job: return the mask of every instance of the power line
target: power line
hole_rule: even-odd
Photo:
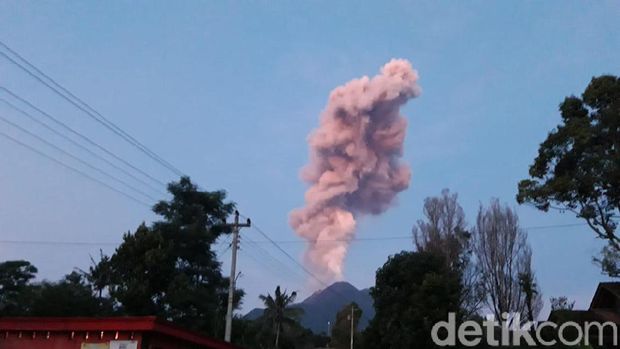
[[[117,246],[121,244],[120,242],[95,242],[73,241],[60,241],[38,240],[0,240],[0,244],[30,245],[38,245],[61,246]]]
[[[0,240],[0,243],[7,242],[5,243],[28,244],[30,243],[37,244],[41,243],[63,245],[78,244],[78,245],[82,244],[105,244],[107,243],[92,242],[79,242],[49,241],[10,240],[12,241]],[[337,239],[321,240],[321,242],[330,242],[332,241],[337,242],[348,241],[355,242],[374,241],[397,240],[411,239],[412,238],[409,234],[408,236],[396,236],[372,238],[354,238],[350,240],[341,240]],[[523,228],[523,229],[528,230],[547,229],[568,227],[587,226],[587,224],[576,223],[574,224],[548,225],[544,226],[535,226]],[[272,244],[272,242],[268,240],[251,240],[244,238],[242,242],[248,242],[262,251],[266,255],[279,262],[279,260],[271,255],[268,251],[259,245],[265,243]],[[304,240],[271,240],[274,242],[279,244],[292,243],[308,243]],[[230,237],[226,243],[226,240],[220,242],[216,242],[217,245],[228,243],[230,243]],[[282,261],[282,265],[287,266]]]
[[[346,297],[329,287],[329,285],[300,263],[287,252],[283,249],[254,223],[252,227],[264,237],[275,247],[282,253],[290,260],[308,275],[314,279],[326,288],[336,294],[344,300],[349,301]]]
[[[9,61],[56,93],[56,94],[70,103],[96,121],[111,131],[161,165],[179,176],[184,176],[183,172],[171,164],[156,153],[137,140],[132,136],[104,116],[88,104],[43,72],[29,61],[10,48],[10,47],[0,40],[0,45],[32,69],[43,77],[42,78],[15,60],[5,53],[0,51],[0,55],[4,56]]]
[[[43,127],[77,147],[118,170],[159,194],[165,196],[167,194],[151,184],[143,180],[120,166],[88,148],[47,124],[31,114],[9,102],[9,101],[1,97],[0,98],[0,102],[2,102],[12,109],[25,116],[34,122]]]
[[[278,278],[282,278],[286,276],[299,275],[294,272],[292,273],[288,270],[283,270],[283,268],[276,264],[270,263],[271,259],[258,258],[264,255],[259,251],[254,250],[249,246],[242,243],[240,250],[241,254],[251,259],[258,264],[269,270],[272,274],[274,276]],[[278,261],[277,258],[273,260]],[[247,248],[242,248],[245,246]]]
[[[137,203],[150,208],[152,206],[147,203],[141,200],[94,177],[53,157],[27,144],[22,142],[11,136],[5,133],[0,131],[0,135],[13,142],[54,162],[57,164],[70,170],[105,187],[122,195]]]
[[[91,145],[102,151],[148,178],[159,185],[166,186],[166,184],[159,180],[127,161],[115,154],[83,134],[77,131],[58,119],[39,108],[27,100],[14,93],[14,92],[3,86],[0,86],[0,90],[5,92],[44,116],[71,133],[77,136]]]
[[[254,241],[247,239],[241,240],[242,244],[241,252],[243,253],[244,251],[250,254],[249,251],[252,250],[257,250],[260,256],[265,257],[265,261],[271,261],[271,263],[265,262],[269,264],[273,267],[278,270],[280,276],[284,274],[292,275],[301,276],[296,269],[291,268],[290,265],[283,262],[271,254],[270,252],[254,242]],[[242,249],[245,244],[246,249]]]
[[[275,247],[303,271],[322,285],[327,290],[331,291],[345,301],[350,301],[345,296],[334,290],[326,283],[300,263],[286,251],[278,245],[278,243],[272,239],[254,222],[252,226],[258,232],[271,244]],[[550,225],[544,226],[535,226],[523,228],[525,230],[533,230],[577,226],[584,226],[585,224],[576,223],[574,224]],[[381,238],[373,238],[359,239],[341,240],[335,239],[331,241],[374,241],[386,239],[386,237]],[[411,239],[411,236],[396,236],[387,238],[391,239]],[[328,240],[321,240],[321,242],[326,241],[330,241]],[[307,242],[306,240],[301,242]]]
[[[282,244],[303,244],[308,243],[341,242],[359,242],[370,241],[368,242],[377,241],[404,240],[411,240],[413,236],[409,235],[402,235],[398,236],[370,237],[363,238],[359,237],[358,238],[344,239],[332,239],[310,240],[273,240],[276,242]],[[587,223],[575,223],[571,224],[567,224],[549,225],[539,226],[523,227],[522,229],[527,231],[534,230],[540,230],[570,227],[587,226]],[[253,240],[252,242],[256,244],[271,244],[272,242],[268,240]]]
[[[154,201],[157,201],[157,199],[148,194],[141,190],[134,187],[128,183],[121,179],[115,176],[110,174],[102,169],[91,164],[75,155],[68,152],[59,147],[58,146],[31,132],[17,124],[5,118],[4,116],[0,115],[0,120],[23,132],[45,144],[52,148],[90,168],[111,179],[125,186],[131,190],[148,198]]]
[[[42,240],[22,240],[8,239],[0,240],[0,244],[28,245],[38,245],[61,246],[98,246],[96,247],[105,246],[118,246],[123,243],[121,241],[117,242],[89,241],[64,241]],[[214,244],[219,246],[223,242],[219,242]]]

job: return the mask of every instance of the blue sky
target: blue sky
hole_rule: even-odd
[[[620,3],[612,1],[587,2],[569,1],[376,2],[363,5],[353,2],[214,2],[165,2],[137,1],[91,2],[48,2],[0,1],[0,38],[132,135],[184,171],[206,189],[226,189],[241,211],[275,240],[297,240],[287,223],[288,211],[303,204],[304,186],[297,174],[307,160],[306,135],[314,128],[331,89],[361,75],[373,75],[392,57],[409,59],[419,72],[422,95],[403,108],[409,122],[404,159],[413,169],[411,188],[399,195],[398,203],[384,215],[362,219],[358,237],[404,236],[421,215],[422,200],[447,188],[457,192],[470,222],[474,221],[478,206],[495,196],[517,209],[524,227],[581,223],[570,214],[543,213],[515,203],[516,183],[525,176],[539,144],[559,121],[557,106],[566,95],[581,93],[593,75],[620,73]],[[41,278],[57,279],[75,267],[86,268],[100,248],[110,254],[123,233],[155,218],[150,210],[0,138],[0,240],[35,240],[108,242],[112,244],[92,245],[48,245],[0,243],[0,260],[22,258],[32,261],[40,270]],[[577,300],[577,307],[586,307],[598,281],[605,279],[590,260],[603,244],[584,226],[529,231],[535,268],[545,298],[564,295]],[[0,84],[35,102],[47,111],[166,182],[176,178],[8,63],[0,58]],[[273,290],[276,284],[308,294],[304,273],[268,244],[260,244],[261,250],[247,241],[240,252],[241,286],[247,290],[246,310],[258,304],[257,295]],[[413,248],[409,240],[353,242],[346,263],[345,278],[360,288],[373,285],[375,272],[393,252]],[[57,141],[2,105],[0,114]],[[281,244],[292,256],[301,257],[304,246],[301,241]],[[1,122],[0,130],[41,146]],[[254,229],[244,230],[245,240],[263,240]],[[229,260],[229,253],[222,244],[222,259]],[[50,149],[49,153],[70,162]]]

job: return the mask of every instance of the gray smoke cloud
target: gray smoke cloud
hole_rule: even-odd
[[[310,163],[302,170],[301,178],[310,185],[305,194],[305,206],[291,211],[290,224],[297,234],[308,241],[304,262],[326,281],[341,280],[344,260],[350,241],[354,237],[357,217],[369,214],[377,215],[388,209],[393,202],[396,195],[408,187],[411,175],[410,169],[399,161],[402,155],[407,123],[406,119],[399,113],[400,107],[410,99],[419,95],[418,74],[407,60],[393,59],[382,67],[379,74],[371,78],[365,76],[351,81],[334,89],[330,94],[328,103],[320,118],[320,126],[310,134],[308,141],[310,149]]]

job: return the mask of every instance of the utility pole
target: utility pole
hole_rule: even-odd
[[[232,258],[230,280],[229,286],[228,303],[227,313],[226,317],[225,338],[226,343],[231,341],[233,310],[233,303],[236,278],[236,266],[239,232],[241,227],[251,227],[251,222],[249,218],[247,219],[247,223],[243,224],[239,224],[239,211],[235,211],[234,223],[230,224],[224,224],[225,227],[231,227],[233,235],[232,246]]]
[[[350,349],[353,349],[354,341],[354,304],[351,304],[351,313],[350,317],[351,321],[350,332]]]

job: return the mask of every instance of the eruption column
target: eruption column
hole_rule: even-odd
[[[393,59],[382,67],[380,74],[372,78],[364,77],[353,80],[332,90],[328,103],[320,118],[320,126],[310,134],[308,141],[310,149],[310,163],[302,170],[301,178],[310,185],[305,195],[305,206],[291,211],[290,224],[297,234],[308,241],[305,263],[325,281],[333,281],[342,278],[342,267],[350,241],[354,237],[357,217],[368,214],[378,215],[388,209],[397,193],[408,188],[411,175],[410,169],[398,160],[402,155],[407,122],[399,113],[399,108],[410,99],[419,95],[420,90],[417,84],[418,75],[409,62],[401,59]]]

